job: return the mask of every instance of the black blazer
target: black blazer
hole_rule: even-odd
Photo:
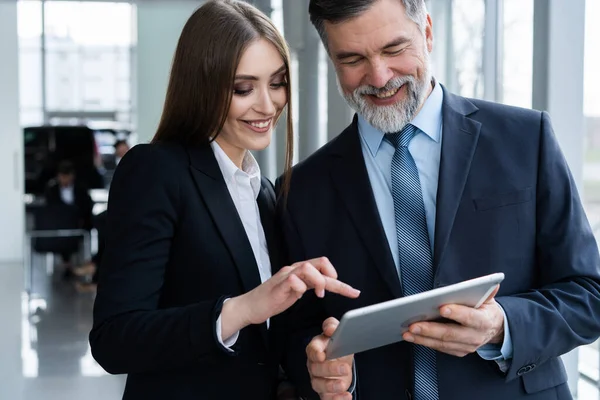
[[[494,361],[484,361],[477,353],[460,358],[438,352],[437,365],[440,398],[446,400],[479,399],[528,399],[533,400],[570,399],[566,373],[559,356],[580,345],[594,341],[600,333],[600,260],[597,247],[567,166],[552,131],[548,114],[459,97],[445,91],[443,106],[443,136],[438,190],[433,262],[435,288],[494,272],[504,272],[506,277],[496,298],[506,312],[514,350],[507,374],[502,372]],[[311,392],[305,365],[305,346],[313,335],[318,334],[323,320],[331,316],[339,318],[348,310],[401,297],[402,289],[380,219],[365,165],[356,121],[336,138],[294,169],[286,207],[281,206],[286,240],[292,261],[325,255],[333,263],[341,280],[361,290],[361,296],[355,300],[331,295],[319,300],[310,292],[291,309],[285,369],[307,398]],[[358,377],[358,399],[409,399],[412,388],[411,345],[402,342],[357,354],[355,360]]]
[[[112,374],[128,374],[124,396],[126,400],[173,399],[240,399],[244,398],[271,399],[274,395],[278,366],[270,346],[266,324],[250,326],[242,330],[231,354],[217,342],[215,324],[225,298],[239,295],[260,285],[260,278],[253,252],[210,146],[187,148],[174,144],[146,144],[136,146],[122,159],[111,186],[108,207],[105,248],[94,311],[94,324],[90,336],[92,354],[102,367]],[[273,231],[274,204],[275,200],[272,185],[264,177],[258,203],[273,266],[279,265]]]
[[[94,204],[85,186],[75,183],[73,188],[74,202],[72,206],[77,207],[77,213],[79,216],[79,228],[89,230],[91,230],[93,226],[93,206]],[[48,205],[53,205],[57,204],[70,206],[62,200],[59,184],[55,181],[51,181],[46,189],[44,197]]]

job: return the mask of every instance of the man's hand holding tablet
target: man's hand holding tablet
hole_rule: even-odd
[[[429,291],[415,295],[365,307],[347,312],[340,321],[334,318],[327,319],[323,324],[323,333],[312,340],[307,347],[307,365],[313,389],[325,400],[343,400],[353,398],[349,392],[352,381],[354,353],[367,350],[403,340],[433,348],[438,351],[461,357],[474,352],[486,343],[501,343],[503,339],[503,312],[494,298],[499,289],[499,284],[504,278],[504,274],[497,273]],[[431,321],[441,316],[449,322],[437,322]]]

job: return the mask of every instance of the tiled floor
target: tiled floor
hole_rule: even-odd
[[[107,375],[91,357],[87,337],[92,321],[93,294],[77,294],[70,285],[60,279],[59,270],[49,277],[45,264],[38,259],[36,263],[34,285],[34,296],[28,299],[23,293],[23,276],[21,267],[16,265],[0,265],[0,312],[3,322],[0,331],[0,400],[103,400],[120,399],[123,391],[125,377]],[[578,386],[579,400],[600,400],[599,390],[588,382],[581,379]]]
[[[59,271],[49,276],[45,264],[38,259],[34,273],[33,295],[29,298],[24,294],[20,294],[20,304],[16,301],[8,302],[20,310],[20,337],[17,341],[20,348],[20,359],[14,360],[12,365],[14,379],[7,381],[1,378],[0,400],[69,400],[73,399],[96,400],[120,399],[124,389],[125,376],[110,376],[95,361],[91,355],[88,342],[88,334],[91,328],[92,318],[93,294],[78,294],[71,285],[61,279]],[[4,355],[0,359],[0,364],[12,362],[0,351]],[[3,312],[8,304],[0,302]],[[16,298],[13,288],[11,299]]]

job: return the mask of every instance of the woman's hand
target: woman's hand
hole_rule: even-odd
[[[268,280],[249,292],[231,299],[224,304],[222,312],[222,334],[225,339],[246,326],[253,324],[259,324],[289,308],[308,290],[313,289],[318,297],[324,297],[326,291],[336,293],[351,298],[359,297],[359,291],[344,283],[337,280],[337,273],[332,265],[326,257],[295,263],[291,266],[286,266]]]

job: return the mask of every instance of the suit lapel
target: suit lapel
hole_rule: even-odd
[[[362,153],[357,125],[357,117],[353,122],[337,139],[332,150],[332,163],[331,174],[333,183],[339,194],[342,201],[347,209],[359,235],[371,256],[383,279],[387,284],[394,298],[402,297],[401,285],[379,215]]]
[[[464,98],[454,95],[444,89],[443,116],[443,132],[439,179],[438,180],[434,250],[434,270],[436,274],[443,257],[454,221],[463,193],[477,144],[481,126],[479,122],[469,118],[467,116],[478,110],[476,106]]]
[[[201,195],[221,236],[229,251],[240,276],[243,288],[247,292],[255,288],[261,283],[255,258],[244,228],[224,180],[218,164],[210,146],[206,145],[201,147],[192,148],[188,150],[190,157],[191,164],[190,168],[192,176]]]
[[[262,178],[261,187],[257,200],[261,221],[265,235],[271,266],[271,271],[277,271],[281,267],[279,254],[280,248],[279,238],[276,234],[275,207],[275,195],[270,183],[264,178]],[[266,324],[261,324],[260,330],[268,347],[271,341],[269,338],[269,332],[267,332]]]
[[[259,209],[261,221],[265,235],[269,252],[269,256],[271,264],[272,271],[277,271],[281,267],[280,262],[279,250],[280,246],[276,233],[275,216],[275,195],[273,189],[264,177],[261,186],[261,190],[258,196],[257,201]]]

